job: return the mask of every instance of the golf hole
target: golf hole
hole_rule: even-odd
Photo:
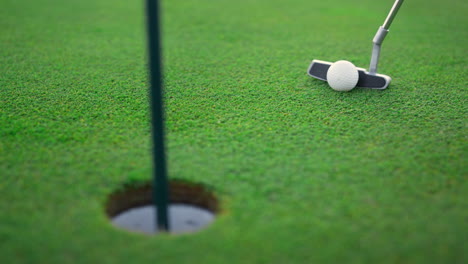
[[[185,233],[191,233],[207,227],[214,221],[216,214],[219,210],[218,201],[214,195],[206,189],[203,185],[178,181],[171,181],[169,185],[170,191],[170,203],[168,207],[169,217],[170,233],[176,234]],[[148,183],[135,185],[127,186],[111,194],[107,202],[106,208],[106,212],[113,225],[119,228],[134,232],[149,234],[157,234],[156,221],[156,208],[152,201],[152,186]]]

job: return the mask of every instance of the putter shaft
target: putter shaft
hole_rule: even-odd
[[[384,22],[382,27],[385,29],[389,29],[389,28],[399,9],[402,4],[403,4],[404,0],[396,0],[389,13],[385,21]]]
[[[389,31],[389,28],[398,11],[404,0],[396,0],[389,13],[382,26],[378,30],[376,34],[373,39],[373,46],[370,65],[369,68],[369,73],[375,75],[377,72],[378,62],[379,62],[381,46],[385,38]]]

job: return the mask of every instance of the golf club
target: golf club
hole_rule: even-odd
[[[378,89],[386,89],[392,80],[389,76],[377,73],[377,69],[380,53],[382,43],[389,31],[390,26],[404,0],[396,0],[387,17],[382,26],[381,25],[373,39],[373,47],[369,71],[362,68],[357,68],[359,78],[355,87]],[[327,81],[327,72],[334,63],[320,60],[313,60],[308,69],[308,74],[313,77],[320,80]]]

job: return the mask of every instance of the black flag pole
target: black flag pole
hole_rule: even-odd
[[[159,14],[159,5],[158,0],[146,0],[147,29],[148,43],[149,72],[150,88],[150,103],[152,131],[153,153],[153,201],[156,209],[156,225],[159,231],[169,231],[169,220],[168,207],[169,193],[167,173],[165,149],[164,126],[163,88],[162,77],[161,52]]]

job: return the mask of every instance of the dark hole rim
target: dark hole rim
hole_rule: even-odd
[[[170,180],[169,185],[170,195],[169,200],[170,204],[182,204],[196,206],[207,210],[214,214],[218,214],[220,210],[219,202],[215,195],[206,187],[202,184],[178,180]],[[153,205],[152,192],[152,184],[149,182],[145,182],[137,184],[125,185],[121,189],[110,194],[106,203],[105,210],[108,217],[112,218],[130,209],[149,205]]]

